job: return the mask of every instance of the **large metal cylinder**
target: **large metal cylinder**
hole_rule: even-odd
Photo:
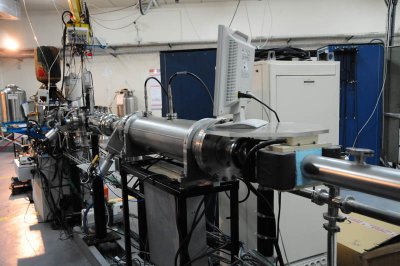
[[[302,162],[302,174],[307,178],[320,181],[324,183],[363,192],[381,197],[400,201],[400,171],[395,169],[357,163],[341,160],[312,155],[308,155]]]
[[[123,89],[116,93],[118,93],[116,98],[116,102],[117,114],[120,117],[131,114],[137,111],[138,109],[138,100],[136,96],[134,96],[133,91],[129,91],[128,89]]]
[[[26,118],[23,109],[22,104],[26,102],[26,92],[15,85],[11,84],[6,86],[4,90],[2,90],[0,94],[1,104],[1,122],[5,123],[10,122],[20,122],[25,121]]]
[[[138,109],[138,101],[137,97],[133,95],[133,91],[127,91],[127,92],[124,97],[123,101],[124,109],[124,115],[128,115],[133,113],[137,111]]]
[[[76,107],[81,107],[83,103],[82,88],[82,80],[80,76],[73,73],[69,74],[71,75],[65,77],[64,80],[65,86],[64,84],[65,90],[65,98],[69,101],[71,102],[71,106]]]
[[[132,144],[146,151],[158,152],[179,160],[183,160],[183,154],[185,138],[190,132],[192,126],[196,121],[178,119],[174,120],[168,120],[165,118],[149,116],[151,117],[138,117],[129,124],[128,135]]]
[[[207,172],[212,175],[217,174],[227,177],[236,172],[232,167],[236,164],[240,157],[242,145],[236,139],[207,135],[204,131],[210,126],[217,122],[217,120],[210,118],[197,121],[178,119],[167,119],[162,117],[148,116],[142,116],[139,112],[121,119],[112,114],[97,113],[88,117],[88,122],[89,126],[94,132],[110,136],[116,128],[120,137],[125,136],[128,145],[131,152],[140,155],[148,153],[159,153],[180,161],[184,161],[184,152],[192,152],[188,156],[192,156],[202,170]]]

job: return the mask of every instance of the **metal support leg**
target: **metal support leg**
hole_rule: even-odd
[[[328,204],[328,212],[324,214],[324,219],[329,222],[324,224],[324,228],[328,231],[327,242],[327,260],[328,266],[337,266],[337,256],[336,237],[336,233],[340,232],[340,228],[337,226],[337,222],[341,222],[345,219],[339,215],[339,211],[338,207],[332,204]],[[339,196],[339,189],[335,187],[329,187],[329,197],[331,200],[338,196]]]
[[[12,133],[12,137],[13,145],[14,158],[17,158],[16,145],[15,144],[16,138],[15,140],[15,135],[16,134]]]
[[[177,223],[179,236],[180,241],[179,242],[179,246],[181,245],[186,238],[188,232],[187,227],[187,198],[179,197],[177,200],[177,207],[176,211],[178,215],[177,219],[178,221],[178,225]],[[185,265],[188,261],[189,263],[190,259],[188,249],[188,245],[184,245],[182,250],[180,252],[179,258],[180,264],[178,265]]]
[[[147,252],[148,251],[147,230],[147,223],[146,214],[145,203],[144,199],[139,199],[138,197],[138,204],[137,202],[138,208],[138,225],[140,244],[139,242],[140,248],[140,250]],[[145,253],[141,253],[141,258],[143,259],[150,260],[149,256]],[[144,195],[144,185],[142,182],[139,187],[140,192]]]
[[[123,212],[124,221],[125,241],[125,249],[126,265],[130,266],[132,263],[131,240],[130,233],[129,208],[128,194],[127,185],[127,175],[124,171],[122,167],[120,165],[120,173],[122,186],[122,190]]]
[[[232,263],[237,260],[234,258],[238,255],[239,251],[239,200],[238,196],[239,190],[239,184],[238,182],[233,184],[231,189],[230,192],[230,210],[231,242],[231,263]]]
[[[276,224],[274,216],[274,191],[263,187],[259,186],[257,190],[268,202],[268,204],[260,197],[257,198],[257,249],[259,253],[266,257],[272,257],[274,253],[274,244],[276,237]]]
[[[106,238],[107,234],[105,211],[104,186],[102,178],[99,176],[95,176],[92,182],[93,192],[93,203],[95,223],[96,237],[97,239],[101,239]],[[92,157],[94,157],[99,154],[99,135],[91,135]]]

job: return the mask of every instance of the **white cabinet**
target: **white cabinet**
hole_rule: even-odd
[[[320,136],[320,142],[328,142],[334,144],[338,144],[339,138],[339,102],[340,96],[339,79],[340,75],[339,62],[305,61],[261,61],[255,63],[254,71],[252,92],[265,103],[278,112],[281,122],[298,122],[315,123],[325,126],[329,129],[329,133]],[[255,118],[268,120],[268,116],[259,103],[252,101],[248,105],[246,112],[246,118]],[[274,121],[276,121],[274,116],[269,112],[269,117]]]
[[[281,121],[315,123],[323,125],[329,128],[329,134],[321,135],[318,142],[338,144],[339,136],[339,99],[340,95],[339,80],[340,71],[338,62],[292,61],[263,61],[255,63],[253,82],[253,93],[271,107],[277,111]],[[323,228],[323,223],[327,222],[323,218],[323,212],[326,212],[326,206],[318,206],[307,199],[287,193],[283,193],[282,198],[281,231],[288,257],[291,262],[326,252],[326,232]],[[256,216],[256,197],[251,197],[240,209],[241,240],[247,243],[249,248],[256,248],[256,234],[257,229]],[[268,120],[267,114],[258,102],[250,102],[247,109],[246,118],[255,118]],[[241,184],[240,198],[244,197],[246,190]],[[269,112],[268,114],[272,121],[276,121],[274,115]],[[275,203],[276,214],[279,207]],[[277,194],[274,200],[277,201]]]

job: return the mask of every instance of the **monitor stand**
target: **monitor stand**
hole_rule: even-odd
[[[257,119],[245,119],[245,106],[240,106],[238,112],[234,113],[233,118],[233,122],[229,122],[222,124],[217,125],[215,126],[216,128],[231,129],[254,129],[259,128],[266,125],[268,122],[263,120]]]

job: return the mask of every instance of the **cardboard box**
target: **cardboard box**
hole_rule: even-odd
[[[345,222],[340,224],[341,231],[338,235],[337,241],[338,253],[338,266],[400,266],[400,227],[357,214],[349,214],[351,215],[346,215],[347,219]]]

